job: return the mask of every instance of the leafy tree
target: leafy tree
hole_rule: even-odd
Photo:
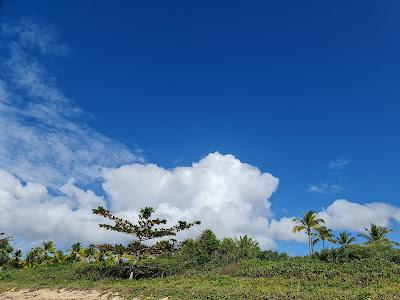
[[[356,241],[356,238],[352,236],[351,235],[351,234],[345,231],[344,231],[339,234],[339,235],[336,239],[336,243],[338,243],[342,247],[346,247]]]
[[[208,229],[203,231],[201,235],[195,240],[190,238],[184,241],[179,252],[180,260],[186,264],[192,266],[202,266],[218,259],[220,254],[220,243],[215,234],[210,230]]]
[[[314,234],[315,238],[313,241],[313,246],[320,241],[322,241],[322,246],[324,250],[325,248],[325,241],[331,242],[332,243],[336,243],[336,241],[333,236],[332,232],[333,231],[325,226],[321,226],[318,228],[316,228],[316,233]]]
[[[198,260],[200,264],[204,264],[210,262],[212,259],[217,257],[217,255],[219,248],[220,242],[217,238],[215,234],[209,229],[203,231],[198,240],[196,245],[197,249],[197,254]]]
[[[255,258],[260,254],[261,250],[257,241],[246,235],[244,236],[240,236],[238,240],[236,240],[236,243],[238,255],[238,259],[251,258]]]
[[[316,232],[321,226],[322,223],[325,223],[325,221],[317,216],[317,214],[313,211],[309,211],[303,214],[302,218],[293,218],[292,221],[298,224],[293,227],[293,232],[298,232],[305,231],[308,239],[309,253],[310,257],[313,253],[313,236]]]
[[[103,207],[99,206],[97,209],[93,209],[93,213],[101,216],[113,222],[113,224],[98,224],[101,228],[126,234],[132,237],[133,241],[126,246],[118,245],[103,245],[103,248],[107,248],[110,250],[119,250],[115,248],[123,248],[126,253],[132,253],[137,260],[141,258],[144,254],[157,254],[166,252],[174,249],[176,240],[172,238],[179,232],[191,228],[192,226],[200,224],[200,220],[190,223],[184,221],[180,221],[175,225],[171,227],[161,227],[167,223],[166,219],[156,218],[152,218],[154,211],[152,207],[147,207],[140,210],[138,224],[133,224],[129,221],[115,216]],[[152,244],[144,243],[144,242],[156,239],[165,239]]]
[[[220,258],[225,262],[231,262],[237,260],[238,257],[237,244],[235,240],[231,238],[225,238],[221,241],[219,250]]]
[[[365,238],[367,244],[374,243],[386,243],[394,245],[398,245],[399,244],[395,242],[390,240],[387,236],[390,232],[393,232],[389,228],[371,223],[369,228],[363,228],[366,232],[366,234],[359,234],[359,236]]]
[[[0,233],[0,268],[10,260],[10,255],[13,251],[13,249],[10,243],[10,237],[5,236],[5,234],[4,233]]]

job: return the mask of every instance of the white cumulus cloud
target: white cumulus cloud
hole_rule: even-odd
[[[53,240],[59,243],[65,243],[69,244],[75,241],[82,241],[87,243],[105,241],[111,238],[116,239],[115,235],[100,229],[97,224],[101,219],[91,213],[91,207],[87,206],[86,203],[105,204],[103,199],[73,186],[71,182],[63,188],[67,194],[60,196],[53,196],[49,194],[47,188],[40,184],[29,182],[24,183],[14,176],[4,170],[0,170],[0,229],[26,242],[37,242],[49,239]]]
[[[189,167],[180,167],[169,170],[150,164],[144,165],[138,164],[128,165],[113,169],[109,169],[104,172],[104,190],[109,201],[108,205],[113,212],[134,221],[140,208],[150,206],[155,207],[158,215],[166,218],[173,223],[179,220],[202,220],[202,225],[188,233],[191,235],[198,234],[201,229],[210,228],[220,237],[228,236],[235,237],[247,234],[253,236],[266,248],[272,248],[275,244],[273,240],[266,232],[268,228],[268,218],[271,214],[269,199],[278,186],[278,179],[268,173],[262,173],[258,168],[241,162],[233,156],[213,153]],[[24,183],[6,171],[0,171],[0,228],[6,232],[30,242],[48,239],[65,244],[77,241],[88,243],[104,241],[111,242],[124,241],[127,237],[102,230],[96,225],[104,220],[92,214],[91,209],[100,205],[107,206],[105,200],[91,191],[86,191],[78,188],[72,179],[59,189],[60,195],[51,195],[44,185],[30,182]]]
[[[325,219],[328,226],[334,229],[341,230],[346,230],[363,231],[363,227],[368,227],[371,222],[382,226],[388,226],[391,219],[400,221],[398,217],[400,213],[400,208],[395,206],[380,202],[370,203],[356,203],[343,199],[335,200],[330,206],[320,212],[319,216]]]
[[[193,220],[198,219],[203,222],[199,229],[212,228],[218,236],[236,236],[248,234],[253,236],[266,246],[272,246],[273,242],[267,237],[266,233],[268,218],[271,214],[269,199],[278,186],[278,179],[268,173],[263,173],[256,167],[243,163],[233,156],[216,153],[212,153],[189,167],[180,167],[170,170],[151,164],[135,164],[105,171],[103,188],[109,196],[112,210],[116,212],[137,210],[145,206],[155,207],[159,213],[172,221],[183,219]]]

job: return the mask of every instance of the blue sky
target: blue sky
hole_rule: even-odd
[[[274,217],[292,216],[309,209],[320,211],[338,198],[360,203],[383,202],[398,207],[400,196],[398,169],[400,165],[400,104],[399,99],[400,41],[398,35],[400,25],[398,1],[335,1],[282,1],[278,2],[260,1],[189,1],[2,1],[1,22],[12,22],[22,17],[30,17],[36,22],[52,27],[68,46],[68,54],[60,58],[45,59],[42,64],[54,74],[58,86],[69,99],[85,113],[80,119],[96,131],[142,156],[145,161],[170,169],[179,166],[188,166],[213,152],[228,154],[279,178],[279,187],[270,199]],[[297,244],[278,242],[281,250],[296,251]],[[115,166],[125,163],[123,159],[115,161]],[[0,53],[6,52],[3,46]],[[130,158],[126,162],[136,161]]]

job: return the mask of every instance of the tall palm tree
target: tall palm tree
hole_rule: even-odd
[[[56,248],[53,242],[51,241],[46,241],[42,243],[42,247],[44,252],[44,255],[45,259],[49,259],[51,254],[55,255],[54,254],[56,250]]]
[[[376,242],[381,242],[398,245],[399,244],[395,242],[390,240],[386,235],[393,231],[392,230],[386,227],[377,225],[372,223],[371,223],[369,228],[363,228],[366,232],[366,234],[359,234],[359,236],[364,238],[366,239],[366,243],[368,244]]]
[[[293,232],[298,232],[305,231],[307,235],[308,241],[309,251],[310,257],[313,253],[313,241],[312,237],[315,232],[321,227],[321,224],[325,223],[325,221],[317,216],[317,214],[313,211],[307,211],[309,212],[304,213],[302,217],[303,218],[294,218],[291,220],[297,224],[299,224],[293,227]]]
[[[313,246],[321,240],[322,241],[323,249],[325,249],[325,241],[327,241],[331,243],[336,243],[336,241],[333,237],[332,230],[328,228],[325,226],[320,226],[320,227],[316,229],[316,233],[313,235],[316,237],[313,241]]]
[[[346,247],[356,241],[356,237],[352,236],[351,235],[351,234],[345,231],[344,231],[339,234],[339,235],[336,239],[336,243],[338,243],[342,247]]]

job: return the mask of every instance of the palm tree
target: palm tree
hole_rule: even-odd
[[[338,243],[342,247],[346,247],[352,243],[356,241],[356,237],[351,236],[351,234],[345,231],[344,231],[339,234],[339,235],[336,239],[336,243]]]
[[[57,250],[54,252],[53,261],[56,263],[60,263],[64,261],[65,257],[65,256],[62,250]]]
[[[321,240],[322,241],[323,249],[325,249],[325,241],[327,241],[332,243],[336,243],[336,241],[333,237],[332,230],[328,228],[325,226],[320,226],[320,227],[316,229],[316,233],[313,235],[316,237],[313,242],[313,246]]]
[[[71,257],[73,261],[79,260],[81,258],[81,254],[83,250],[80,242],[72,244],[70,251],[69,249],[70,254],[70,258]]]
[[[15,262],[18,263],[20,262],[22,255],[22,251],[18,249],[19,250],[14,251],[13,256]]]
[[[321,226],[322,223],[325,223],[325,221],[317,216],[317,214],[313,211],[307,211],[309,212],[304,213],[302,218],[293,218],[292,221],[298,224],[293,227],[293,232],[298,232],[305,231],[307,235],[308,241],[309,251],[310,257],[313,253],[313,244],[312,237],[314,233],[314,231],[318,230]]]
[[[18,249],[19,250],[15,250],[12,254],[13,261],[12,262],[13,266],[18,268],[22,266],[22,259],[21,261],[22,255],[22,251]]]
[[[51,254],[55,255],[54,254],[56,250],[56,248],[53,242],[51,241],[47,241],[42,243],[42,247],[44,252],[44,255],[45,259],[49,259],[50,255]]]
[[[85,256],[88,263],[95,261],[96,259],[97,250],[95,246],[94,245],[90,245],[88,248],[84,248],[83,251]]]
[[[31,250],[27,253],[25,261],[28,268],[31,268],[42,263],[44,259],[44,251],[41,247],[37,247]]]
[[[390,240],[387,236],[388,233],[392,232],[392,230],[386,227],[377,225],[372,223],[371,223],[369,228],[364,228],[364,230],[368,233],[364,234],[360,234],[358,235],[366,239],[366,243],[368,244],[376,242],[382,242],[397,245],[399,244],[395,242]]]

